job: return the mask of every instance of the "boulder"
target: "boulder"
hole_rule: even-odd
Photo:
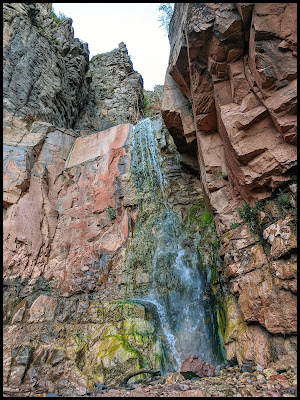
[[[195,355],[191,355],[186,359],[184,360],[179,370],[182,375],[187,379],[191,379],[194,377],[200,377],[215,376],[215,367],[212,365],[200,359],[196,356]]]

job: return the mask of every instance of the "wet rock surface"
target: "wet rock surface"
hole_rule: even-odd
[[[149,271],[142,272],[128,266],[124,261],[126,247],[138,214],[136,190],[129,172],[130,159],[129,145],[133,127],[129,124],[115,126],[105,131],[78,137],[75,132],[37,121],[32,128],[33,137],[27,141],[29,155],[31,150],[31,144],[39,143],[38,151],[28,162],[23,156],[15,166],[26,172],[28,183],[13,201],[6,205],[4,217],[5,242],[4,329],[4,383],[9,393],[18,393],[20,387],[30,391],[34,388],[66,396],[84,395],[93,388],[94,383],[117,384],[125,373],[139,369],[144,365],[154,368],[160,368],[161,349],[153,319],[142,305],[127,302],[123,299],[133,297],[141,288],[147,291],[151,282]],[[165,155],[166,174],[169,180],[168,193],[172,204],[186,214],[201,192],[196,177],[180,167],[172,138],[159,122],[157,133],[160,146]],[[18,173],[11,175],[12,168],[7,168],[8,179],[17,183]],[[151,249],[146,242],[141,242],[143,252]],[[11,184],[7,189],[7,196],[15,189]],[[24,343],[24,348],[20,349],[20,343]]]

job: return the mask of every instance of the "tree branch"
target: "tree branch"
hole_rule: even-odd
[[[141,369],[134,372],[127,374],[123,380],[122,382],[121,380],[120,386],[124,386],[127,385],[128,380],[134,376],[144,373],[146,373],[151,374],[155,376],[156,375],[160,375],[160,371],[158,368],[157,370],[153,369]]]

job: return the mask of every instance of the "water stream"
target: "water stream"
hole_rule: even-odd
[[[217,328],[213,315],[212,302],[205,295],[205,289],[207,282],[207,271],[202,268],[198,249],[198,245],[201,238],[201,232],[190,232],[186,227],[178,211],[174,209],[168,204],[167,194],[168,180],[161,166],[162,162],[156,133],[159,125],[148,118],[139,122],[134,129],[131,145],[131,170],[140,199],[140,213],[151,227],[155,239],[150,250],[152,255],[149,267],[152,275],[151,288],[148,293],[141,296],[137,296],[135,300],[144,304],[155,310],[158,320],[159,329],[164,339],[166,359],[166,371],[172,371],[177,370],[184,359],[193,354],[206,361],[215,365],[221,362],[222,358],[217,350],[220,346],[216,339],[214,332]],[[147,215],[147,207],[151,210]]]

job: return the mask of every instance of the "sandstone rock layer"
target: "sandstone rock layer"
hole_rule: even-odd
[[[188,145],[196,147],[202,186],[208,206],[212,209],[222,246],[220,253],[223,259],[221,279],[228,294],[227,305],[227,318],[224,342],[228,359],[240,363],[251,361],[266,366],[269,362],[296,356],[295,341],[297,315],[296,298],[296,235],[295,231],[296,217],[295,167],[297,163],[296,134],[297,74],[296,3],[263,4],[259,3],[177,3],[175,7],[169,30],[170,54],[162,106],[162,116],[180,151],[185,155]]]

